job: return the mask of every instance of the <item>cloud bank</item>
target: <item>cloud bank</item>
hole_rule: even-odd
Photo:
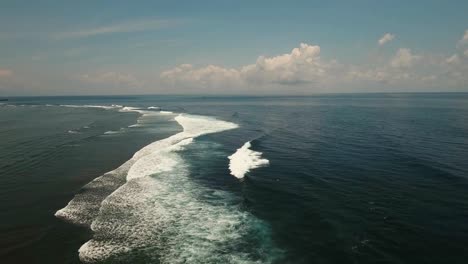
[[[468,87],[468,29],[455,40],[454,50],[447,54],[435,54],[405,47],[392,49],[388,46],[377,50],[377,54],[372,54],[372,59],[364,55],[362,59],[352,63],[346,63],[334,58],[328,58],[322,54],[324,48],[314,44],[302,43],[283,54],[276,55],[260,56],[252,60],[252,63],[236,67],[228,67],[221,65],[196,65],[187,63],[159,72],[142,72],[134,69],[128,72],[113,69],[111,64],[106,69],[94,70],[79,74],[73,72],[61,79],[59,75],[45,80],[41,75],[30,76],[22,71],[20,75],[7,68],[0,68],[0,91],[17,94],[20,88],[26,91],[26,87],[40,87],[46,94],[43,83],[57,82],[62,87],[64,82],[73,87],[76,93],[100,94],[117,93],[122,94],[139,93],[176,94],[302,94],[348,92],[394,92],[417,91],[466,91]],[[129,25],[125,27],[98,30],[95,32],[117,32],[136,29]],[[393,39],[395,35],[386,32],[379,42],[384,44]]]
[[[172,69],[165,71],[160,74],[161,79],[165,84],[177,87],[189,87],[193,86],[198,88],[233,87],[239,88],[253,86],[259,87],[264,85],[289,86],[313,84],[325,81],[329,76],[328,74],[337,68],[336,62],[332,61],[323,61],[320,57],[320,47],[315,45],[309,45],[302,42],[299,47],[295,48],[289,53],[271,57],[259,56],[254,64],[246,65],[239,68],[226,68],[219,66],[211,65],[200,67],[196,67],[190,64],[183,64]]]
[[[408,87],[425,89],[430,88],[451,87],[456,90],[468,87],[468,59],[467,52],[458,52],[448,57],[434,54],[418,54],[407,48],[399,48],[389,57],[385,58],[378,63],[365,62],[357,64],[343,64],[334,59],[325,59],[321,57],[321,46],[302,43],[297,47],[285,54],[270,57],[262,56],[258,57],[255,63],[235,68],[229,68],[215,65],[199,66],[188,64],[179,65],[160,74],[160,79],[165,86],[184,90],[221,92],[227,90],[242,92],[273,92],[288,93],[298,91],[305,93],[324,92],[345,92],[349,89],[354,88],[373,87],[375,92],[378,88],[402,91]],[[393,39],[394,35],[387,33],[379,41],[382,45]],[[466,33],[462,40],[468,36]]]

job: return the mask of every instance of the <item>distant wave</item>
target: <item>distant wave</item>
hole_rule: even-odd
[[[113,104],[111,105],[76,105],[62,104],[64,105],[57,105],[62,107],[77,108],[95,108],[109,110],[117,110],[120,112],[138,112],[141,116],[137,120],[136,124],[129,125],[128,128],[134,128],[143,126],[141,121],[145,118],[150,116],[159,115],[173,114],[173,112],[167,111],[149,111],[152,110],[160,110],[160,108],[155,106],[151,106],[146,109],[151,109],[149,110],[143,109],[136,107],[125,106]],[[109,135],[116,134],[124,132],[125,129],[121,128],[120,130],[114,131],[108,131],[104,132],[104,135]],[[69,133],[73,134],[74,133],[80,133],[74,130],[70,130]],[[45,106],[58,106],[56,105],[52,105],[48,104]],[[89,128],[88,126],[83,128]]]
[[[113,104],[111,105],[70,105],[65,104],[63,105],[58,105],[62,107],[79,108],[95,108],[109,110],[116,110],[116,109],[122,112],[137,112],[143,115],[165,114],[175,114],[173,113],[174,112],[161,110],[161,108],[156,106],[152,106],[148,107],[145,109],[143,109],[136,107],[125,106]],[[159,110],[157,111],[147,111],[149,110]],[[53,105],[45,105],[48,106],[55,106]]]
[[[251,141],[247,142],[232,155],[228,157],[230,160],[229,168],[232,175],[238,178],[244,178],[245,174],[251,170],[257,168],[269,165],[269,160],[265,159],[261,157],[262,154],[263,153],[251,150]]]
[[[130,128],[134,128],[143,126],[143,124],[142,120],[147,117],[152,116],[163,114],[168,114],[164,111],[150,111],[142,109],[135,107],[130,107],[126,106],[128,107],[123,107],[118,111],[123,112],[136,112],[140,114],[141,114],[141,116],[137,121],[137,123],[127,126]],[[151,109],[158,110],[161,108],[157,107],[149,107],[146,109]]]
[[[149,259],[163,263],[182,263],[188,260],[193,263],[271,263],[279,251],[272,243],[268,227],[262,221],[240,208],[232,194],[218,190],[213,190],[198,184],[190,178],[190,168],[179,153],[199,136],[237,128],[236,124],[206,117],[180,114],[174,118],[182,127],[183,131],[164,139],[151,143],[135,153],[133,157],[118,168],[101,176],[84,186],[81,192],[74,197],[66,207],[56,212],[56,216],[78,224],[82,224],[90,226],[94,234],[92,239],[84,244],[79,250],[79,258],[85,262],[96,262],[108,260],[136,250]]]
[[[123,107],[120,105],[112,105],[108,106],[104,105],[59,105],[63,107],[78,108],[97,108],[109,110],[113,109],[117,109]],[[46,105],[49,106],[51,105]]]
[[[108,131],[104,132],[105,135],[109,135],[116,134],[120,133],[122,131]]]

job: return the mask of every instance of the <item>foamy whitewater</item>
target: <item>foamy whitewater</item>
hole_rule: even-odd
[[[240,179],[244,178],[245,174],[253,169],[269,165],[269,160],[262,158],[262,154],[263,153],[251,150],[251,141],[247,142],[233,154],[227,158],[231,159],[230,160],[229,168],[232,175]]]
[[[168,263],[268,263],[273,261],[281,252],[272,245],[269,228],[260,220],[240,208],[239,199],[227,192],[210,189],[191,180],[189,167],[181,154],[187,145],[194,143],[199,136],[237,128],[236,124],[206,117],[180,114],[174,118],[182,127],[183,131],[167,138],[152,143],[135,153],[133,157],[118,168],[97,178],[83,187],[82,191],[73,198],[66,207],[56,212],[56,216],[77,224],[90,226],[94,234],[92,239],[84,244],[79,250],[79,257],[84,262],[121,261],[136,255],[155,262]],[[124,107],[119,111],[138,111],[145,116],[147,111]]]
[[[63,107],[80,108],[99,108],[107,110],[115,109],[119,108],[123,108],[122,107],[121,105],[112,105],[108,106],[102,105],[59,105]],[[46,105],[49,106],[55,106],[53,105]]]

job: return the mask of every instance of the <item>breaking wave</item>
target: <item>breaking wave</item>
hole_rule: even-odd
[[[123,130],[120,130],[116,131],[108,131],[104,132],[104,135],[108,135],[117,134],[121,132]]]
[[[233,154],[227,158],[231,159],[230,160],[229,168],[232,175],[238,178],[244,178],[245,174],[251,170],[260,167],[269,165],[269,160],[262,158],[262,154],[263,153],[251,150],[251,141],[247,142]]]
[[[195,142],[195,138],[206,134],[215,133],[236,128],[236,124],[205,117],[188,115],[178,115],[174,119],[183,127],[183,131],[172,136],[152,143],[135,153],[133,157],[118,168],[101,176],[84,186],[82,191],[74,197],[66,207],[56,212],[56,216],[78,224],[90,226],[94,234],[93,238],[82,246],[79,250],[80,259],[85,262],[118,261],[132,260],[136,257],[143,262],[179,263],[271,263],[281,252],[273,245],[268,226],[256,217],[240,208],[240,199],[228,192],[210,189],[191,180],[189,167],[182,154],[186,146]]]
[[[122,106],[120,105],[108,105],[110,106],[102,105],[59,105],[63,107],[78,108],[98,108],[108,110],[120,108],[122,108]],[[48,106],[54,106],[52,105],[45,105]]]
[[[144,126],[145,120],[145,118],[157,115],[159,114],[158,112],[145,110],[135,107],[123,107],[118,110],[121,112],[136,112],[140,114],[141,115],[140,118],[137,119],[137,123],[133,124],[128,126],[128,128],[133,128],[140,127]]]

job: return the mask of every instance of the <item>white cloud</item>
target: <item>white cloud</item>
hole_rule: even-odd
[[[448,56],[433,54],[427,54],[423,56],[413,54],[411,50],[406,48],[400,48],[387,62],[371,65],[349,65],[350,69],[346,75],[350,85],[363,81],[371,83],[374,82],[383,83],[392,87],[404,87],[419,88],[425,90],[431,89],[438,90],[442,87],[458,89],[464,87],[468,84],[468,76],[464,73],[468,72],[468,61],[456,54]]]
[[[201,93],[274,94],[280,93],[287,94],[322,92],[341,92],[364,91],[400,91],[406,87],[412,89],[437,90],[443,87],[459,89],[468,85],[468,61],[459,51],[450,56],[439,54],[416,54],[409,48],[399,48],[394,55],[371,61],[352,64],[341,64],[334,60],[329,60],[321,58],[321,49],[318,45],[302,44],[285,54],[274,56],[259,56],[254,63],[232,68],[215,65],[197,66],[190,64],[182,64],[159,74],[159,79],[148,75],[147,81],[143,82],[131,74],[109,71],[80,75],[80,81],[107,87],[111,86],[120,88],[123,93],[125,88],[136,87],[144,89],[160,89],[165,93]]]
[[[468,29],[466,30],[465,31],[463,37],[459,40],[459,44],[461,45],[468,44]]]
[[[0,68],[0,77],[11,77],[13,75],[13,71],[8,69],[4,69]]]
[[[245,66],[241,68],[241,75],[246,81],[254,83],[266,83],[289,84],[296,84],[314,82],[321,80],[325,77],[332,63],[323,62],[320,58],[320,47],[301,43],[299,47],[294,49],[289,53],[269,58],[260,55],[255,64]]]
[[[106,85],[119,86],[130,87],[128,88],[135,87],[140,87],[143,83],[138,80],[134,75],[117,72],[110,71],[108,72],[104,72],[89,74],[83,74],[79,76],[78,80],[89,83],[95,84]]]
[[[197,68],[189,64],[183,64],[167,71],[162,72],[160,76],[164,82],[176,86],[183,86],[214,87],[216,86],[227,87],[246,85],[262,85],[266,84],[289,85],[294,85],[319,82],[324,81],[327,77],[327,72],[333,68],[336,64],[335,62],[325,62],[320,59],[320,47],[301,43],[299,47],[294,49],[289,53],[272,57],[259,56],[255,64],[243,66],[237,69],[230,69],[212,65]]]
[[[196,67],[189,64],[183,64],[160,74],[160,78],[164,84],[169,85],[175,90],[184,88],[194,92],[204,91],[225,93],[231,91],[239,93],[298,93],[354,91],[366,89],[373,92],[377,89],[386,89],[390,91],[406,87],[437,90],[441,87],[466,87],[468,82],[466,73],[468,69],[467,60],[463,59],[457,54],[449,57],[441,55],[428,54],[424,55],[414,54],[409,48],[401,48],[392,56],[380,62],[352,64],[345,65],[332,60],[325,60],[320,57],[321,47],[302,43],[299,47],[295,48],[289,53],[270,57],[260,56],[254,64],[247,65],[236,68],[228,68],[212,65]]]
[[[379,46],[382,46],[387,43],[391,41],[395,38],[395,35],[390,33],[387,33],[383,35],[378,41]]]
[[[461,61],[458,55],[456,54],[453,55],[446,59],[446,63],[449,64],[459,64]]]
[[[390,63],[391,66],[395,68],[407,68],[413,66],[414,63],[421,59],[421,56],[413,55],[410,49],[404,48],[400,48],[392,59]]]
[[[141,19],[143,20],[128,21],[109,25],[83,29],[72,31],[62,32],[54,34],[54,37],[58,39],[77,38],[85,38],[99,35],[117,33],[123,33],[136,32],[157,30],[163,28],[165,28],[176,25],[180,23],[180,21],[171,20],[153,19]]]

